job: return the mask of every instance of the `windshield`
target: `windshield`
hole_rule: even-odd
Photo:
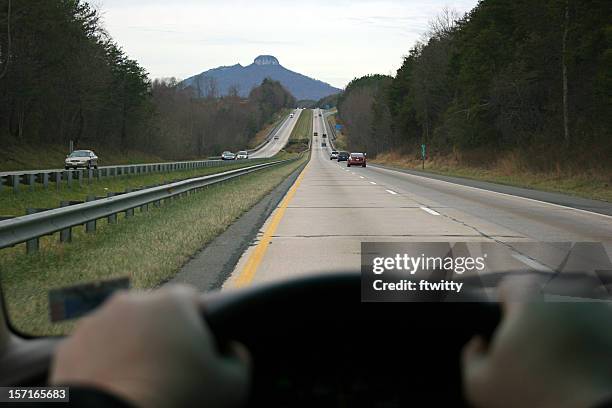
[[[226,291],[303,276],[346,271],[392,280],[401,272],[431,283],[488,280],[481,277],[520,271],[552,276],[567,268],[596,275],[612,269],[612,174],[610,30],[609,2],[506,2],[493,0],[419,3],[397,1],[288,3],[284,2],[108,1],[36,1],[36,7],[14,0],[0,4],[0,279],[10,321],[15,331],[36,335],[69,333],[77,320],[98,305],[90,298],[101,299],[121,287],[148,290],[179,282],[193,285],[199,292]],[[487,252],[483,270],[458,272],[457,257],[474,263]],[[445,261],[447,252],[452,267],[423,269],[427,259]],[[367,300],[389,302],[382,289]],[[93,147],[100,158],[65,160],[88,157]],[[444,250],[428,244],[445,242]],[[371,272],[378,261],[383,272]],[[397,298],[404,302],[407,288]]]
[[[90,156],[90,152],[88,151],[74,151],[68,156],[71,157],[88,157]]]

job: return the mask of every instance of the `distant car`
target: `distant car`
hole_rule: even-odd
[[[337,158],[338,162],[343,161],[348,161],[349,157],[349,154],[350,153],[342,151],[344,152],[339,152]]]
[[[318,132],[315,131],[313,135],[316,137],[317,135],[318,137]]]
[[[336,151],[332,151],[330,155],[330,160],[337,159],[338,157],[338,152]]]
[[[347,163],[347,167],[349,167],[352,165],[359,165],[363,167],[366,167],[366,156],[362,153],[351,153],[348,158]]]
[[[327,136],[326,133],[323,133],[322,136],[324,138],[328,137]]]
[[[229,151],[224,151],[221,156],[222,160],[234,160],[236,159],[236,155],[233,153]]]
[[[279,136],[274,136],[274,140],[279,140]]]
[[[321,147],[327,147],[326,142],[322,142],[321,145]]]
[[[248,159],[248,152],[246,151],[239,151],[236,156],[236,159],[239,160],[244,159]]]
[[[91,150],[76,150],[66,156],[65,163],[65,169],[67,170],[71,168],[77,169],[78,167],[91,168],[98,169],[98,156]]]

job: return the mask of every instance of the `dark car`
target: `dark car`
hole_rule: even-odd
[[[366,158],[365,154],[361,153],[351,153],[347,161],[347,167],[349,167],[352,165],[359,165],[363,167],[366,167]]]
[[[349,154],[350,153],[342,151],[344,152],[339,152],[337,158],[338,162],[343,161],[347,161],[349,157]]]

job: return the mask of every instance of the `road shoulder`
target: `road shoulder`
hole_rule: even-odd
[[[612,216],[612,203],[573,196],[560,193],[549,192],[494,183],[490,182],[451,176],[447,176],[396,167],[377,164],[369,164],[370,167],[393,171],[412,175],[480,189],[544,202],[562,206],[605,215]]]
[[[209,291],[221,288],[226,279],[230,276],[240,258],[249,245],[256,237],[258,232],[270,215],[278,205],[297,178],[307,163],[297,169],[270,193],[244,214],[225,231],[208,244],[192,257],[168,283],[181,283],[193,285],[200,291]]]

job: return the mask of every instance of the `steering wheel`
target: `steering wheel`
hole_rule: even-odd
[[[475,333],[490,337],[500,318],[500,311],[496,303],[484,302],[475,297],[471,302],[449,303],[362,303],[360,298],[361,284],[360,274],[348,272],[322,274],[262,285],[241,290],[212,293],[204,296],[204,317],[209,324],[221,350],[229,340],[241,341],[251,351],[253,359],[253,379],[249,406],[399,406],[414,405],[417,400],[431,405],[465,406],[461,390],[460,353],[463,346]]]

